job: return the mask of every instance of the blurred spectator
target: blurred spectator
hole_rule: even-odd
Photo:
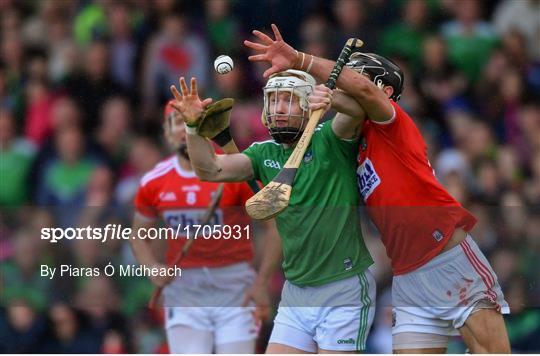
[[[497,168],[495,162],[488,158],[478,159],[476,170],[477,184],[476,199],[488,205],[497,205],[503,188],[501,184],[500,178],[497,173]]]
[[[333,55],[332,50],[334,50],[331,44],[332,43],[331,38],[333,34],[330,26],[326,17],[319,13],[315,13],[305,18],[301,25],[300,34],[302,45],[300,49],[306,53],[309,53],[319,57],[329,58]]]
[[[101,41],[93,41],[88,46],[84,58],[84,66],[81,72],[68,79],[65,84],[65,89],[77,102],[84,114],[83,119],[83,128],[89,133],[93,132],[97,126],[99,115],[99,111],[103,103],[109,98],[123,93],[119,84],[112,78],[110,73],[109,58],[110,55],[108,43]]]
[[[136,76],[135,67],[137,56],[138,46],[133,29],[134,23],[131,8],[129,2],[119,1],[115,1],[110,4],[107,15],[109,33],[111,38],[110,43],[110,57],[112,78],[127,90],[132,90],[135,84]]]
[[[46,82],[42,79],[35,79],[28,82],[26,86],[26,99],[27,103],[26,108],[25,123],[24,130],[26,138],[39,147],[46,139],[50,135],[52,127],[52,111],[54,103],[54,96],[50,91]]]
[[[503,146],[498,149],[497,156],[497,166],[498,174],[501,178],[501,181],[504,186],[515,191],[519,189],[523,179],[523,173],[521,169],[518,157],[514,148],[510,146]]]
[[[36,199],[37,203],[43,206],[57,206],[56,219],[60,225],[65,227],[73,224],[76,213],[83,207],[85,202],[84,197],[85,191],[93,170],[96,166],[97,162],[85,153],[85,141],[81,131],[78,127],[73,126],[60,129],[55,136],[55,148],[59,157],[52,156],[47,162],[43,162],[43,170],[40,179],[40,184],[36,192]]]
[[[187,18],[171,13],[163,17],[160,30],[148,43],[144,62],[143,83],[143,100],[146,116],[151,115],[158,106],[171,96],[169,89],[171,83],[177,83],[179,77],[183,76],[187,78],[196,77],[200,92],[204,92],[205,88],[209,85],[209,78],[208,74],[210,69],[209,56],[207,45],[203,39],[190,31]]]
[[[134,113],[132,112],[128,102],[124,97],[110,97],[102,106],[100,112],[100,122],[96,132],[96,141],[109,160],[115,168],[119,168],[126,160],[130,143],[133,117]]]
[[[540,1],[536,0],[525,0],[521,1],[509,0],[504,0],[499,3],[493,16],[493,23],[495,28],[501,37],[511,31],[517,31],[526,38],[529,56],[536,61],[540,60]]]
[[[76,305],[88,315],[88,320],[89,324],[98,334],[105,343],[101,347],[100,352],[104,352],[105,347],[111,351],[114,346],[116,352],[125,353],[131,352],[130,339],[130,330],[127,326],[126,321],[120,313],[120,297],[119,292],[115,287],[112,279],[104,276],[92,277],[86,280],[76,297]]]
[[[502,192],[499,202],[501,219],[498,221],[499,225],[499,233],[504,234],[506,244],[513,246],[517,249],[521,248],[524,241],[525,230],[528,219],[529,212],[524,203],[522,196],[518,193],[506,190]]]
[[[475,92],[476,104],[481,115],[486,121],[493,123],[500,119],[503,115],[504,107],[499,89],[500,85],[501,77],[500,73],[505,72],[511,68],[511,62],[502,49],[495,49],[492,53],[488,60],[484,63],[484,67],[481,72],[481,76],[474,88]],[[515,136],[515,129],[507,126],[505,134],[508,136]]]
[[[502,38],[502,46],[503,50],[509,58],[512,58],[513,66],[521,72],[519,73],[526,73],[527,68],[529,64],[526,43],[526,38],[520,33],[514,30],[512,30],[505,34]]]
[[[0,174],[2,182],[0,185],[0,206],[5,207],[16,207],[28,201],[28,184],[27,179],[31,164],[35,151],[32,145],[27,141],[21,138],[16,137],[15,119],[10,111],[0,108]]]
[[[335,1],[333,4],[333,13],[337,22],[337,31],[335,44],[336,48],[334,48],[333,53],[339,54],[344,43],[350,38],[360,36],[360,37],[364,43],[362,50],[366,52],[373,52],[376,44],[376,33],[374,28],[368,24],[368,17],[373,14],[368,15],[366,10],[367,2],[359,1]]]
[[[505,288],[505,297],[508,302],[512,312],[505,320],[506,325],[513,353],[533,353],[538,351],[538,338],[540,335],[540,308],[536,305],[531,305],[526,293],[527,287],[525,280],[516,275]]]
[[[507,136],[506,139],[516,150],[521,164],[526,164],[531,162],[532,157],[540,147],[540,106],[534,102],[530,102],[519,105],[514,105],[505,118],[505,123]],[[514,83],[514,87],[518,87],[520,83]],[[516,77],[515,81],[520,81]],[[508,91],[513,90],[510,87]]]
[[[75,2],[68,1],[44,0],[37,3],[38,12],[26,21],[23,28],[23,35],[27,43],[32,46],[40,47],[47,52],[49,58],[48,65],[48,69],[49,78],[52,83],[58,83],[71,73],[75,64],[77,53],[71,34],[69,20],[74,11]]]
[[[85,325],[83,315],[70,306],[63,304],[56,304],[51,307],[49,313],[49,317],[51,321],[51,335],[47,338],[47,342],[43,346],[43,352],[48,353],[99,353],[101,350],[101,338],[99,334],[88,325]]]
[[[448,44],[449,54],[451,62],[466,75],[470,81],[475,82],[478,78],[483,65],[489,57],[491,52],[497,43],[497,38],[490,24],[481,20],[482,2],[474,0],[462,0],[454,2],[452,9],[456,19],[443,24],[441,28],[441,33],[445,38]]]
[[[139,185],[142,175],[147,172],[157,164],[162,158],[161,152],[154,141],[147,137],[139,136],[133,140],[133,143],[129,152],[127,167],[119,181],[117,187],[116,185],[115,197],[118,202],[123,205],[131,205],[137,189]]]
[[[6,32],[1,33],[1,43],[0,56],[2,59],[3,70],[5,78],[5,86],[7,90],[7,100],[11,107],[16,118],[19,119],[23,117],[24,88],[23,83],[24,43],[19,33],[17,32]]]
[[[444,111],[451,102],[459,96],[464,94],[467,85],[466,78],[449,62],[446,43],[443,38],[436,36],[427,37],[423,42],[422,52],[417,55],[422,59],[419,70],[415,74],[416,80],[427,107],[426,112],[426,116],[436,119],[439,123],[443,124],[440,119]]]
[[[237,54],[241,46],[241,42],[236,40],[239,36],[238,20],[235,17],[231,10],[232,2],[225,0],[207,0],[204,2],[206,18],[206,29],[207,39],[211,47],[211,57],[214,58],[221,54]]]
[[[43,345],[47,339],[47,323],[44,317],[23,300],[14,300],[7,308],[0,311],[0,334],[2,338],[0,345],[0,352],[4,354],[10,353],[14,354],[21,353],[37,353],[42,352]]]
[[[98,0],[87,3],[74,19],[74,35],[78,44],[85,45],[98,38],[102,38],[105,34],[107,25],[106,18],[106,7],[109,2],[106,0]]]
[[[31,230],[19,230],[13,237],[13,254],[12,258],[0,264],[2,272],[2,300],[9,302],[15,300],[23,300],[32,308],[36,310],[43,310],[47,307],[50,300],[50,293],[51,279],[42,277],[40,269],[40,263],[46,259],[47,255],[43,253],[36,246],[36,239],[39,243],[39,232],[35,232]]]
[[[525,195],[528,203],[532,206],[536,207],[540,206],[540,150],[537,150],[530,162],[531,170],[532,174],[530,179],[525,183],[524,190]]]
[[[378,51],[381,55],[388,56],[398,56],[407,59],[416,69],[420,63],[422,50],[422,45],[427,33],[429,20],[428,15],[428,6],[424,0],[409,0],[403,3],[402,12],[403,22],[397,24],[389,27],[382,32],[380,43],[378,46]]]

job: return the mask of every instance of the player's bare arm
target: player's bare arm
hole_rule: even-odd
[[[166,267],[165,265],[159,262],[154,253],[150,244],[151,240],[138,238],[140,229],[147,230],[155,226],[155,219],[142,216],[141,214],[136,212],[133,219],[132,226],[132,235],[129,241],[135,257],[139,264],[149,267]],[[162,287],[169,283],[172,277],[167,276],[158,276],[150,276],[151,281],[158,287]]]
[[[332,104],[332,109],[337,110],[337,115],[333,118],[332,127],[337,136],[344,139],[352,139],[358,137],[367,114],[356,100],[340,89],[335,89],[334,92]]]
[[[187,142],[188,152],[195,171],[197,175],[201,180],[212,181],[244,181],[253,178],[253,171],[250,160],[245,154],[232,154],[216,155],[213,147],[208,139],[198,135],[195,129],[200,119],[205,108],[212,102],[211,98],[201,100],[197,91],[197,83],[195,78],[191,78],[191,87],[189,91],[185,80],[182,76],[180,79],[180,91],[172,84],[171,91],[175,98],[173,106],[183,117],[187,128]]]
[[[244,41],[244,45],[260,53],[249,57],[250,61],[261,61],[270,63],[271,67],[264,72],[264,78],[276,73],[291,68],[307,71],[320,80],[325,80],[329,75],[335,63],[336,62],[299,52],[284,41],[276,25],[272,24],[272,29],[274,34],[275,40],[260,31],[254,30],[253,34],[258,38],[259,42]],[[372,120],[382,122],[390,120],[394,114],[394,109],[390,102],[388,92],[393,89],[389,87],[384,88],[385,91],[380,90],[370,79],[348,68],[344,68],[337,82],[337,86],[354,97],[365,111],[366,115]]]
[[[309,107],[312,111],[320,109],[328,110],[330,107],[338,112],[332,122],[332,129],[337,136],[343,139],[351,139],[356,138],[365,118],[365,112],[355,99],[350,96],[343,91],[338,89],[332,91],[323,84],[316,86],[313,92],[309,97]]]

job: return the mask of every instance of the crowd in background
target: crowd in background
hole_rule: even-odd
[[[267,131],[260,122],[264,65],[249,63],[241,41],[250,38],[251,29],[269,29],[270,21],[277,24],[286,40],[301,51],[334,59],[348,37],[362,38],[365,50],[392,57],[405,72],[405,86],[400,104],[417,123],[427,143],[430,161],[443,185],[480,220],[472,233],[495,270],[513,312],[506,320],[513,351],[540,352],[540,0],[364,0],[177,1],[173,0],[0,0],[0,352],[92,353],[97,352],[165,352],[161,314],[145,308],[153,288],[147,279],[98,277],[51,279],[40,277],[39,265],[67,264],[90,267],[135,262],[126,242],[81,241],[54,245],[39,238],[41,228],[130,223],[133,198],[142,175],[167,155],[161,130],[163,104],[170,98],[169,85],[177,83],[179,76],[195,76],[205,97],[236,99],[232,120],[233,135],[242,149],[254,141],[268,139]],[[378,310],[368,343],[368,352],[391,352],[391,274],[385,252],[372,225],[364,219],[364,235],[376,262],[374,270],[378,284]],[[214,73],[213,58],[226,53],[235,59],[235,69],[225,76]],[[278,302],[283,277],[278,271],[270,287],[274,301]],[[270,320],[263,326],[258,351],[263,351],[272,325]],[[450,351],[464,351],[461,340],[452,340]]]

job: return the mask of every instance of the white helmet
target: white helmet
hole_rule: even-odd
[[[269,129],[270,134],[277,143],[293,143],[302,133],[301,129],[304,125],[304,119],[309,117],[310,112],[309,107],[308,96],[313,92],[316,82],[313,76],[305,72],[297,70],[290,69],[285,71],[277,73],[271,76],[263,89],[264,97],[264,109],[261,117],[263,125]],[[298,97],[300,107],[303,111],[301,117],[302,121],[299,128],[292,127],[288,125],[285,127],[276,127],[273,118],[276,112],[274,107],[274,114],[270,114],[270,102],[269,98],[271,93],[279,94],[277,92],[288,92]],[[291,114],[292,96],[291,94],[288,115],[289,119],[297,115]]]

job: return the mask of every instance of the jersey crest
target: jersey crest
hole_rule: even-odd
[[[309,149],[305,154],[303,159],[304,161],[304,163],[308,163],[312,161],[313,159],[313,153],[312,149]]]

